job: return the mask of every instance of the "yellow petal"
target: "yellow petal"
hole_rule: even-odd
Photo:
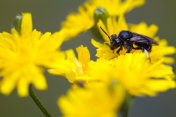
[[[153,24],[149,26],[146,26],[148,25],[144,22],[139,23],[141,24],[133,24],[129,25],[130,27],[130,31],[141,34],[147,36],[151,38],[155,38],[154,37],[156,34],[158,30],[158,26],[157,26]]]
[[[28,95],[28,90],[29,84],[28,80],[27,82],[26,79],[22,78],[18,81],[17,88],[18,95],[21,97],[24,97]]]
[[[32,24],[32,17],[30,13],[23,13],[22,16],[21,29],[21,33],[22,35],[31,34],[32,32],[33,25]]]
[[[93,39],[92,38],[91,42],[93,45],[94,46],[98,49],[97,50],[96,56],[102,59],[107,59],[107,60],[117,57],[117,54],[114,54],[114,53],[110,48],[108,45],[104,44],[102,44],[98,42]]]
[[[82,66],[83,70],[85,71],[87,67],[88,63],[90,60],[90,55],[89,51],[87,47],[83,47],[83,45],[79,46],[81,47],[76,48],[76,50],[78,54],[78,60]]]
[[[122,4],[123,7],[122,8],[123,12],[121,13],[125,13],[130,11],[134,8],[141,6],[145,3],[145,0],[125,0]]]

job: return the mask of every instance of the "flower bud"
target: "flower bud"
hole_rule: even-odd
[[[17,14],[15,18],[14,22],[12,26],[14,28],[20,33],[21,29],[21,28],[22,15],[21,14]]]
[[[106,21],[107,23],[107,19],[109,16],[108,12],[103,8],[101,7],[99,7],[95,10],[94,15],[95,22],[96,24],[99,20],[103,20],[101,21],[105,24],[107,24]]]

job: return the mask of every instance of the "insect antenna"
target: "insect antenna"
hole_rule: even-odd
[[[108,32],[104,32],[106,31],[100,26],[101,29],[108,37],[110,40],[110,36],[106,33]]]

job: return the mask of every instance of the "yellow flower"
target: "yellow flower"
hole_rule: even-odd
[[[128,54],[118,56],[117,58],[109,60],[101,59],[96,62],[92,63],[91,67],[89,69],[89,76],[92,77],[99,79],[101,81],[106,82],[115,80],[116,81],[122,84],[122,85],[131,95],[138,96],[142,96],[146,95],[153,96],[157,94],[159,92],[167,91],[169,89],[175,88],[175,83],[174,74],[172,70],[172,67],[162,64],[163,60],[158,61],[154,63],[151,63],[144,53],[126,53]],[[105,66],[106,67],[100,66],[100,61],[102,64],[104,60]],[[109,62],[109,67],[108,65]]]
[[[130,11],[134,8],[141,6],[145,3],[145,0],[126,0],[122,2],[122,0],[91,0],[95,6],[101,7],[106,9],[108,13],[112,16],[116,16],[122,14],[124,14]]]
[[[92,83],[86,87],[82,88],[78,87],[74,87],[68,91],[67,95],[65,96],[61,96],[58,101],[58,104],[64,117],[117,117],[117,113],[124,99],[124,91],[122,87],[118,84],[112,85],[112,86],[108,84],[98,83],[92,84]]]
[[[110,15],[116,16],[122,14],[123,14],[135,8],[144,4],[145,0],[126,0],[122,2],[121,0],[91,0],[89,1],[84,3],[84,5],[80,6],[78,10],[78,13],[73,13],[68,15],[66,21],[65,20],[62,24],[62,27],[60,31],[58,32],[66,32],[66,36],[65,38],[66,40],[74,37],[78,35],[79,33],[84,32],[93,27],[94,23],[95,25],[94,14],[95,10],[99,7],[105,8],[109,14]]]
[[[164,58],[164,61],[162,62],[169,63],[173,63],[174,59],[170,57],[166,57],[166,55],[175,54],[175,47],[171,46],[168,46],[167,42],[165,39],[159,40],[159,38],[155,36],[157,32],[158,28],[157,26],[153,24],[149,26],[147,26],[147,24],[143,22],[139,24],[127,24],[123,15],[121,15],[118,17],[118,21],[117,22],[115,17],[109,17],[107,20],[107,26],[105,26],[103,22],[100,20],[98,23],[98,27],[100,27],[100,26],[110,35],[114,34],[118,35],[120,31],[124,30],[128,30],[132,32],[139,33],[143,35],[145,35],[155,40],[160,44],[157,46],[152,46],[152,50],[149,54],[149,56],[151,60],[151,62],[154,62],[160,59],[160,58]],[[105,43],[109,43],[107,44],[102,44],[93,40],[92,39],[92,43],[97,49],[98,47],[96,56],[106,59],[111,59],[118,56],[116,52],[117,51],[113,51],[110,49],[108,44],[110,43],[109,38],[106,36],[100,28],[99,30],[102,36],[105,41]],[[120,51],[120,54],[125,54],[127,50],[123,49],[124,50]],[[143,52],[140,50],[132,50],[132,54],[134,52]]]
[[[76,49],[78,54],[78,60],[76,57],[73,51],[74,50],[69,50],[65,52],[66,60],[64,61],[59,61],[55,63],[49,71],[52,74],[58,75],[62,75],[63,76],[69,80],[69,82],[74,83],[80,80],[84,80],[85,81],[89,80],[88,73],[87,75],[88,64],[90,61],[90,55],[89,51],[87,47],[86,47],[81,46]]]
[[[82,83],[85,85],[89,83],[96,82],[105,82],[110,81],[106,79],[109,79],[111,76],[111,72],[113,68],[111,66],[113,61],[106,62],[108,61],[106,60],[100,60],[94,61],[90,60],[90,54],[88,48],[81,45],[81,46],[77,48],[78,60],[76,57],[73,51],[74,50],[69,50],[65,51],[66,60],[61,61],[60,59],[56,62],[53,64],[52,69],[49,69],[49,73],[63,76],[68,79],[69,82],[74,84],[75,83]],[[103,73],[102,77],[98,74],[102,74]],[[95,75],[90,75],[93,74]],[[103,76],[103,80],[102,78]]]
[[[165,91],[172,88],[175,88],[174,74],[172,70],[172,67],[162,64],[165,63],[172,63],[174,59],[165,56],[167,55],[176,53],[175,52],[175,48],[167,45],[167,41],[165,40],[159,40],[159,38],[155,37],[156,31],[157,33],[158,28],[156,25],[152,24],[151,26],[147,26],[146,23],[143,22],[139,24],[127,24],[123,15],[120,15],[117,22],[115,17],[111,17],[107,19],[107,25],[105,26],[101,19],[98,23],[98,27],[102,27],[109,35],[116,34],[118,35],[120,31],[124,30],[128,30],[132,32],[140,33],[140,34],[148,36],[158,41],[159,45],[158,46],[154,46],[153,45],[152,50],[149,54],[150,60],[148,59],[147,58],[145,54],[140,50],[133,50],[129,55],[124,48],[119,55],[114,51],[110,49],[109,45],[110,41],[108,37],[103,32],[101,29],[99,29],[102,36],[105,41],[104,45],[94,40],[92,40],[92,44],[97,48],[97,52],[96,56],[100,59],[94,64],[98,64],[98,62],[99,61],[109,62],[110,67],[112,68],[108,71],[111,76],[107,77],[106,75],[108,73],[102,74],[105,73],[100,74],[96,74],[97,70],[93,69],[95,67],[90,68],[90,76],[100,78],[104,81],[107,81],[107,78],[110,80],[116,80],[121,83],[124,87],[131,95],[138,96],[148,95],[153,96],[157,94],[159,92]],[[91,66],[95,66],[97,65],[93,65]],[[107,71],[107,69],[103,70]]]
[[[79,13],[73,13],[68,15],[66,21],[65,20],[62,24],[62,27],[60,31],[58,32],[60,33],[64,31],[66,36],[65,38],[66,40],[77,36],[79,33],[84,32],[91,28],[91,26],[92,28],[94,24],[93,13],[93,9],[95,9],[93,5],[88,3],[85,3],[84,6],[80,6],[79,9]]]
[[[55,38],[62,35],[56,33],[52,35],[48,32],[44,34],[41,33],[36,30],[32,30],[32,18],[30,13],[23,13],[22,15],[21,30],[19,34],[16,29],[12,28],[11,33],[4,32],[0,34],[0,76],[2,76],[2,78],[0,82],[0,92],[7,95],[11,93],[12,90],[16,87],[17,87],[18,95],[21,96],[27,96],[28,94],[28,90],[29,84],[33,84],[37,89],[42,90],[46,89],[47,88],[47,84],[45,78],[43,74],[44,70],[43,67],[50,67],[50,64],[52,64],[54,60],[54,58],[58,56],[62,57],[65,56],[61,53],[56,51],[61,44],[63,40]]]
[[[129,93],[136,96],[148,95],[153,96],[157,94],[159,92],[167,91],[168,89],[175,88],[175,83],[174,74],[172,70],[172,67],[162,64],[163,61],[161,60],[154,63],[150,63],[150,59],[149,61],[144,53],[135,53],[133,54],[129,53],[131,54],[122,55],[117,58],[114,60],[116,77],[118,81],[122,83]]]

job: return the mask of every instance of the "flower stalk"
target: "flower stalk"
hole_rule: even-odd
[[[41,110],[46,117],[52,117],[45,107],[43,106],[39,99],[35,94],[32,88],[32,84],[30,84],[29,89],[29,93],[31,97],[40,110]]]
[[[126,97],[122,106],[120,112],[122,116],[123,117],[128,117],[129,115],[130,109],[133,103],[134,98],[135,97],[127,93],[126,96]]]

